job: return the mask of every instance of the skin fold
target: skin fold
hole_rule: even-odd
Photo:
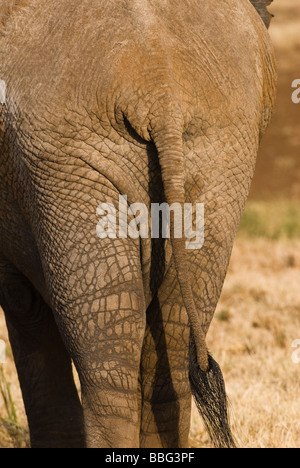
[[[28,418],[32,447],[187,447],[191,406],[190,379],[196,383],[192,389],[201,413],[209,408],[208,399],[218,403],[219,397],[207,390],[209,380],[221,382],[221,377],[206,349],[205,340],[224,282],[234,239],[250,188],[260,140],[269,123],[275,98],[276,76],[273,51],[265,25],[248,0],[184,0],[63,0],[3,1],[0,7],[0,210],[0,303],[4,310]],[[185,250],[183,240],[145,239],[99,239],[96,234],[97,218],[96,210],[101,202],[118,206],[120,194],[128,196],[128,203],[143,203],[150,209],[151,202],[205,203],[205,243],[201,250]],[[211,416],[216,419],[217,446],[233,446],[218,416]],[[81,383],[82,402],[78,397],[71,371],[71,359],[75,364]],[[252,2],[260,14],[263,2]],[[202,382],[202,390],[197,389],[197,379]]]

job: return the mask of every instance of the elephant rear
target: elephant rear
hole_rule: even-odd
[[[70,1],[24,0],[3,23],[6,31],[0,38],[0,83],[5,83],[5,99],[1,97],[0,148],[0,235],[0,300],[7,318],[34,446],[83,444],[92,447],[174,447],[187,445],[191,405],[188,372],[192,391],[213,443],[219,447],[234,447],[234,440],[230,430],[224,381],[220,369],[207,350],[206,337],[222,288],[236,231],[248,195],[260,139],[269,123],[275,94],[275,73],[273,52],[263,23],[248,0],[227,0],[215,6],[205,0],[132,0],[129,7],[125,1],[91,0]],[[103,205],[108,206],[112,218],[125,194],[128,205],[139,203],[150,209],[152,203],[205,205],[205,241],[202,249],[186,251],[184,235],[177,237],[171,228],[171,240],[120,236],[116,231],[99,239],[96,228]],[[82,386],[82,403],[78,398],[71,371],[71,358],[76,365]],[[31,398],[35,391],[44,397]],[[24,30],[28,34],[24,48]]]

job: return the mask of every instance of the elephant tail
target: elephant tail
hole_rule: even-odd
[[[171,215],[170,226],[171,238],[174,260],[179,284],[191,327],[189,377],[192,392],[198,409],[203,419],[213,444],[217,447],[236,447],[231,432],[228,417],[228,407],[224,380],[219,366],[210,355],[207,348],[205,334],[202,327],[201,314],[198,313],[194,299],[189,274],[189,268],[184,235],[177,239],[174,234],[174,219]],[[185,202],[185,171],[182,132],[177,130],[153,132],[152,137],[158,152],[166,201],[170,207],[175,203],[181,204],[182,210]]]

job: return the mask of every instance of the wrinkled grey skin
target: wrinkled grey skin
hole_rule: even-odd
[[[200,368],[207,369],[207,352],[203,338],[209,327],[222,289],[234,238],[250,187],[260,139],[269,123],[275,94],[275,71],[273,53],[265,26],[248,0],[163,0],[63,0],[23,0],[2,2],[0,46],[1,111],[0,120],[0,303],[4,310],[29,422],[32,447],[183,447],[187,445],[190,421],[191,397],[188,375],[190,319]],[[180,243],[146,239],[99,239],[96,235],[96,208],[102,202],[118,204],[119,194],[127,194],[129,204],[173,201],[205,204],[206,240],[202,250],[185,252]],[[71,371],[71,357],[75,364],[81,381],[82,405],[78,398]]]

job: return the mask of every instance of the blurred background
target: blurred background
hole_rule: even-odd
[[[269,237],[280,237],[283,233],[288,237],[300,237],[300,231],[300,126],[300,106],[293,103],[291,97],[294,90],[291,83],[296,79],[300,79],[300,0],[274,0],[274,4],[268,8],[275,14],[270,30],[272,41],[275,47],[279,72],[277,101],[272,122],[263,140],[257,163],[257,167],[247,208],[241,227],[242,231],[254,235],[265,234]]]
[[[300,77],[300,0],[275,0],[270,9],[275,15],[270,32],[276,51],[279,73],[277,104],[271,125],[265,137],[258,157],[257,168],[250,196],[236,241],[229,270],[220,302],[208,338],[209,347],[222,368],[227,386],[233,429],[240,447],[252,448],[298,448],[300,443],[300,406],[299,399],[300,377],[300,364],[294,364],[292,343],[300,337],[300,105],[292,102],[292,82]],[[28,447],[28,433],[22,400],[2,312],[0,311],[0,338],[6,342],[6,363],[0,366],[0,447]],[[190,442],[191,447],[209,447],[209,440],[196,411],[193,412]]]
[[[300,198],[300,107],[292,102],[291,95],[294,90],[291,86],[293,81],[300,78],[300,2],[296,0],[274,0],[274,5],[268,8],[275,14],[270,30],[270,34],[276,51],[279,73],[277,102],[272,123],[263,141],[258,161],[256,174],[252,187],[251,198],[258,200],[271,200],[286,199],[297,202]]]

